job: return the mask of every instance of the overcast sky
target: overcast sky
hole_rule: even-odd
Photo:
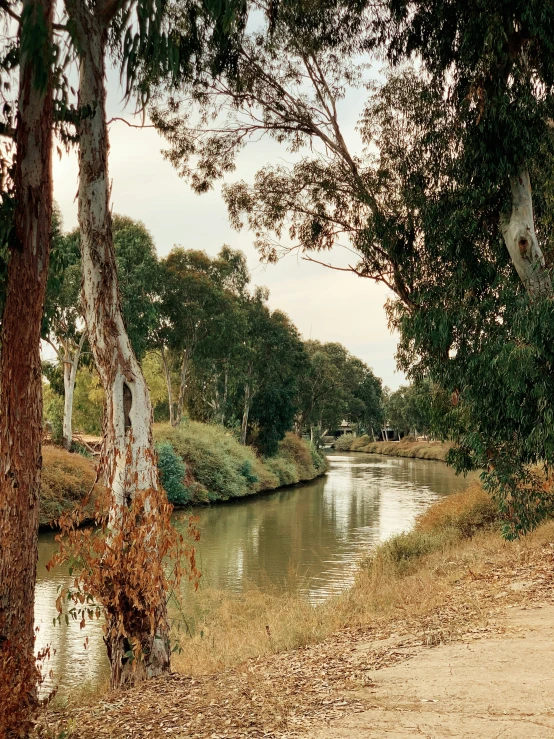
[[[231,228],[218,184],[209,194],[195,195],[161,154],[166,142],[152,129],[131,129],[122,122],[111,123],[109,160],[113,211],[142,221],[153,236],[159,256],[164,256],[176,245],[203,250],[214,256],[224,243],[246,253],[254,285],[266,285],[270,291],[269,305],[287,313],[304,337],[327,342],[340,342],[352,353],[367,363],[386,385],[393,389],[405,381],[402,373],[396,372],[394,357],[397,340],[388,329],[383,307],[389,292],[382,286],[351,274],[334,271],[303,261],[296,256],[288,256],[275,265],[261,264],[253,243],[253,236],[247,229],[237,232]],[[69,230],[77,226],[77,207],[78,167],[74,151],[54,160],[54,195],[63,215],[64,229]],[[230,182],[240,179],[252,182],[254,173],[266,163],[290,160],[285,149],[274,142],[265,139],[248,146],[240,155],[236,171],[226,178]],[[362,89],[352,94],[342,105],[343,131],[355,150],[359,147],[354,127],[366,96]],[[120,108],[121,93],[115,75],[110,75],[108,90],[108,115],[130,117]],[[347,254],[339,250],[336,255],[330,254],[328,259],[344,264]]]

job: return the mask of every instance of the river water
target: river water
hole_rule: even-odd
[[[193,509],[198,518],[201,536],[197,552],[202,584],[239,594],[248,584],[263,588],[295,590],[315,604],[351,584],[359,558],[367,553],[372,545],[412,526],[416,517],[435,500],[468,487],[468,478],[459,477],[441,462],[386,457],[357,453],[332,453],[327,456],[331,467],[326,476],[305,485],[231,503]],[[82,632],[76,622],[52,624],[56,614],[55,603],[59,587],[70,585],[67,569],[61,568],[48,572],[45,566],[57,548],[53,533],[39,536],[39,556],[35,605],[38,649],[51,645],[51,657],[45,668],[53,672],[53,682],[67,688],[105,679],[107,664],[100,623],[92,622]],[[190,511],[174,514],[174,524],[185,531]],[[44,685],[52,686],[51,678]]]

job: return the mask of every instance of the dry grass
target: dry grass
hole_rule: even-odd
[[[70,453],[58,447],[47,445],[43,447],[43,459],[42,478],[40,496],[40,525],[43,526],[58,518],[65,512],[72,509],[89,493],[95,481],[96,475],[95,467],[92,460],[75,453]]]
[[[213,674],[248,659],[298,648],[321,640],[340,625],[328,605],[312,606],[301,596],[279,592],[268,593],[252,587],[240,596],[232,596],[227,593],[210,589],[201,590],[190,598],[183,614],[186,624],[181,620],[176,638],[181,647],[180,653],[175,653],[172,662],[174,669],[184,674]]]
[[[476,482],[463,492],[450,496],[431,507],[419,518],[413,531],[395,536],[377,547],[360,566],[354,585],[342,594],[316,606],[309,605],[302,597],[293,594],[265,593],[252,588],[240,597],[205,589],[189,599],[185,616],[190,633],[180,632],[180,641],[184,651],[174,659],[175,668],[185,674],[210,674],[235,665],[247,658],[254,658],[318,642],[345,626],[366,628],[378,624],[382,627],[401,616],[413,619],[422,618],[448,599],[452,586],[471,571],[477,573],[493,558],[505,562],[520,556],[522,549],[539,547],[554,537],[554,523],[548,523],[519,543],[508,543],[499,535],[497,513],[490,498]],[[468,615],[465,611],[459,623],[452,618],[447,626],[436,627],[443,635],[432,638],[446,639],[462,626]],[[474,616],[478,618],[478,604],[467,604]]]
[[[298,730],[309,730],[313,722],[323,723],[342,713],[355,711],[360,687],[367,686],[367,673],[409,658],[409,650],[462,638],[472,644],[474,639],[503,631],[502,617],[507,605],[539,603],[552,598],[554,522],[548,522],[521,541],[506,542],[491,525],[485,493],[473,486],[469,491],[441,502],[421,517],[412,535],[419,538],[419,549],[413,540],[408,561],[398,556],[402,535],[376,548],[361,566],[354,586],[342,595],[317,608],[292,595],[265,594],[252,589],[242,598],[232,598],[213,591],[201,592],[187,615],[192,635],[184,639],[184,652],[174,658],[174,665],[181,673],[99,701],[56,711],[45,717],[43,736],[58,737],[63,728],[72,739],[93,739],[100,734],[128,739],[138,736],[160,739],[175,730],[200,739],[215,737],[263,737],[282,739],[298,736]],[[305,644],[310,646],[295,652],[285,651]],[[424,541],[434,540],[432,548],[420,545]]]
[[[448,443],[429,441],[413,441],[406,439],[399,442],[373,442],[366,436],[358,437],[342,436],[335,444],[335,449],[342,451],[354,451],[400,457],[444,461],[452,445]]]

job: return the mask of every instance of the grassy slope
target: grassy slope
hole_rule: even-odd
[[[205,502],[242,497],[313,479],[325,471],[326,465],[324,458],[316,453],[305,441],[289,432],[280,443],[277,456],[267,459],[257,455],[251,447],[240,445],[232,433],[222,427],[193,422],[189,422],[176,428],[166,424],[156,424],[154,431],[156,442],[169,442],[185,463],[186,473],[185,483],[192,502]]]
[[[290,433],[280,442],[278,456],[266,459],[257,456],[252,448],[241,446],[231,434],[221,427],[191,422],[174,429],[168,425],[157,425],[155,429],[155,441],[168,441],[185,462],[186,468],[185,484],[190,493],[190,502],[207,502],[241,497],[278,488],[282,486],[311,480],[325,471],[326,465],[324,458],[314,453],[307,443]],[[62,449],[52,446],[45,446],[43,450],[43,467],[41,493],[40,522],[42,527],[74,507],[90,493],[96,477],[94,462],[78,454],[71,454]]]
[[[183,651],[172,660],[176,669],[186,674],[203,674],[216,672],[242,662],[246,657],[257,658],[266,654],[296,648],[320,641],[344,626],[361,627],[394,621],[400,613],[415,617],[423,616],[447,598],[451,585],[459,575],[458,559],[462,570],[486,560],[491,550],[502,552],[515,546],[501,539],[497,512],[493,501],[476,482],[465,491],[451,495],[428,509],[418,520],[413,531],[397,535],[374,548],[360,567],[352,588],[318,606],[312,606],[300,595],[281,591],[269,592],[253,588],[239,597],[204,587],[184,604],[184,615],[192,636],[182,640]],[[269,626],[271,639],[266,638]]]
[[[335,449],[339,451],[354,451],[392,456],[424,459],[444,461],[447,454],[451,447],[449,443],[435,442],[406,441],[394,442],[372,442],[369,436],[354,437],[350,436],[343,436],[336,441],[335,445]]]

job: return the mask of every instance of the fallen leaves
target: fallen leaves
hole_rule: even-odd
[[[520,558],[482,562],[478,572],[467,569],[467,576],[456,581],[439,607],[417,617],[405,612],[391,620],[367,628],[345,629],[322,642],[292,651],[252,660],[218,674],[196,677],[174,674],[153,680],[123,693],[113,693],[93,705],[72,711],[51,712],[44,715],[39,730],[46,736],[54,736],[71,722],[70,739],[125,739],[174,737],[180,739],[292,739],[307,735],[314,725],[327,724],[349,714],[367,710],[373,706],[372,690],[380,670],[409,659],[420,650],[453,640],[468,642],[493,637],[504,632],[503,617],[506,608],[518,604],[539,605],[553,600],[554,548],[548,544],[531,552],[523,550]]]

